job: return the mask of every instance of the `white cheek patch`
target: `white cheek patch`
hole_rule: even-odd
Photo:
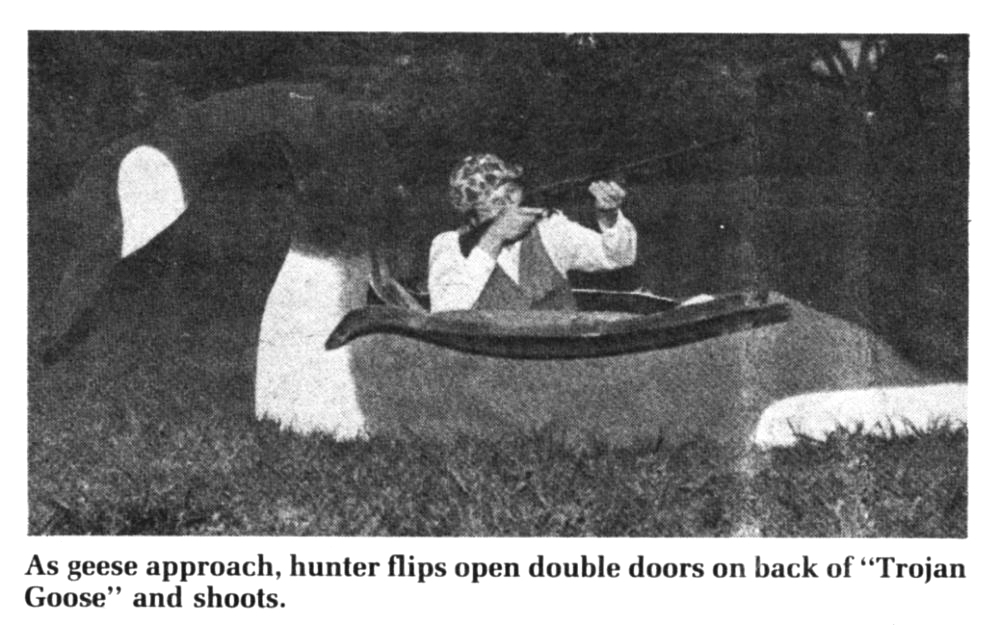
[[[756,428],[755,442],[758,447],[765,448],[794,445],[800,436],[822,441],[839,428],[875,435],[905,434],[940,427],[956,429],[967,423],[967,385],[960,383],[907,387],[887,387],[811,393],[790,397],[773,403],[763,413]]]
[[[143,247],[180,217],[186,208],[184,195],[177,169],[164,153],[150,146],[139,146],[131,151],[121,162],[118,175],[118,195],[123,224],[121,258],[125,258]]]
[[[365,417],[357,400],[357,388],[351,366],[351,345],[329,351],[325,350],[325,342],[330,333],[349,310],[363,304],[369,262],[366,258],[322,258],[305,254],[292,247],[288,254],[267,300],[262,320],[258,347],[255,394],[257,418],[276,420],[285,428],[298,432],[329,432],[341,441],[365,436]]]

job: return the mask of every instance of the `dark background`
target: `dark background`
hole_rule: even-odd
[[[73,216],[57,212],[55,199],[71,186],[82,164],[101,147],[148,124],[171,109],[221,91],[273,80],[324,81],[354,98],[377,102],[385,112],[382,121],[421,224],[397,259],[402,267],[421,268],[432,233],[456,225],[442,202],[446,172],[465,153],[488,150],[525,165],[534,184],[600,170],[736,133],[741,141],[696,152],[626,175],[631,198],[628,210],[643,236],[637,270],[596,281],[681,295],[764,284],[821,309],[873,328],[916,362],[949,378],[964,378],[967,360],[968,39],[964,36],[886,35],[887,52],[871,75],[845,80],[824,80],[809,71],[809,61],[837,46],[835,35],[543,35],[270,33],[34,32],[29,35],[29,255],[33,295],[43,298],[45,281],[56,277],[74,226]],[[586,196],[578,190],[549,201],[585,220]],[[420,282],[420,269],[400,277]]]

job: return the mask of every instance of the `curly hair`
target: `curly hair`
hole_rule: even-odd
[[[450,177],[450,187],[449,196],[453,207],[461,212],[466,213],[480,206],[492,192],[505,183],[519,178],[524,171],[520,165],[510,166],[494,154],[483,153],[467,156],[453,171]]]

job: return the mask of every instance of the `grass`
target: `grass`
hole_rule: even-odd
[[[717,442],[701,439],[678,446],[662,440],[649,440],[628,448],[612,448],[598,442],[570,447],[542,431],[493,441],[467,438],[450,443],[385,438],[345,443],[323,435],[304,436],[280,431],[274,423],[252,420],[250,412],[228,411],[193,384],[199,371],[188,377],[190,384],[167,391],[140,367],[130,373],[81,367],[77,361],[34,383],[29,431],[29,534],[509,536],[727,536],[748,533],[765,536],[966,536],[967,433],[943,430],[893,435],[886,440],[841,430],[824,443],[802,440],[795,447],[736,457]]]
[[[904,537],[962,537],[966,536],[967,480],[967,431],[934,430],[891,436],[887,439],[840,431],[825,443],[801,442],[793,447],[772,452],[769,466],[755,476],[751,507],[763,528],[780,529],[783,536]]]

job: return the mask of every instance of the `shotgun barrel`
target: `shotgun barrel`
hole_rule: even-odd
[[[704,142],[695,141],[688,146],[627,163],[599,170],[583,175],[566,178],[546,183],[528,190],[527,195],[528,200],[536,200],[543,196],[549,195],[569,187],[591,181],[614,176],[664,162],[690,153],[732,143],[737,143],[746,136],[742,132],[729,135]]]

